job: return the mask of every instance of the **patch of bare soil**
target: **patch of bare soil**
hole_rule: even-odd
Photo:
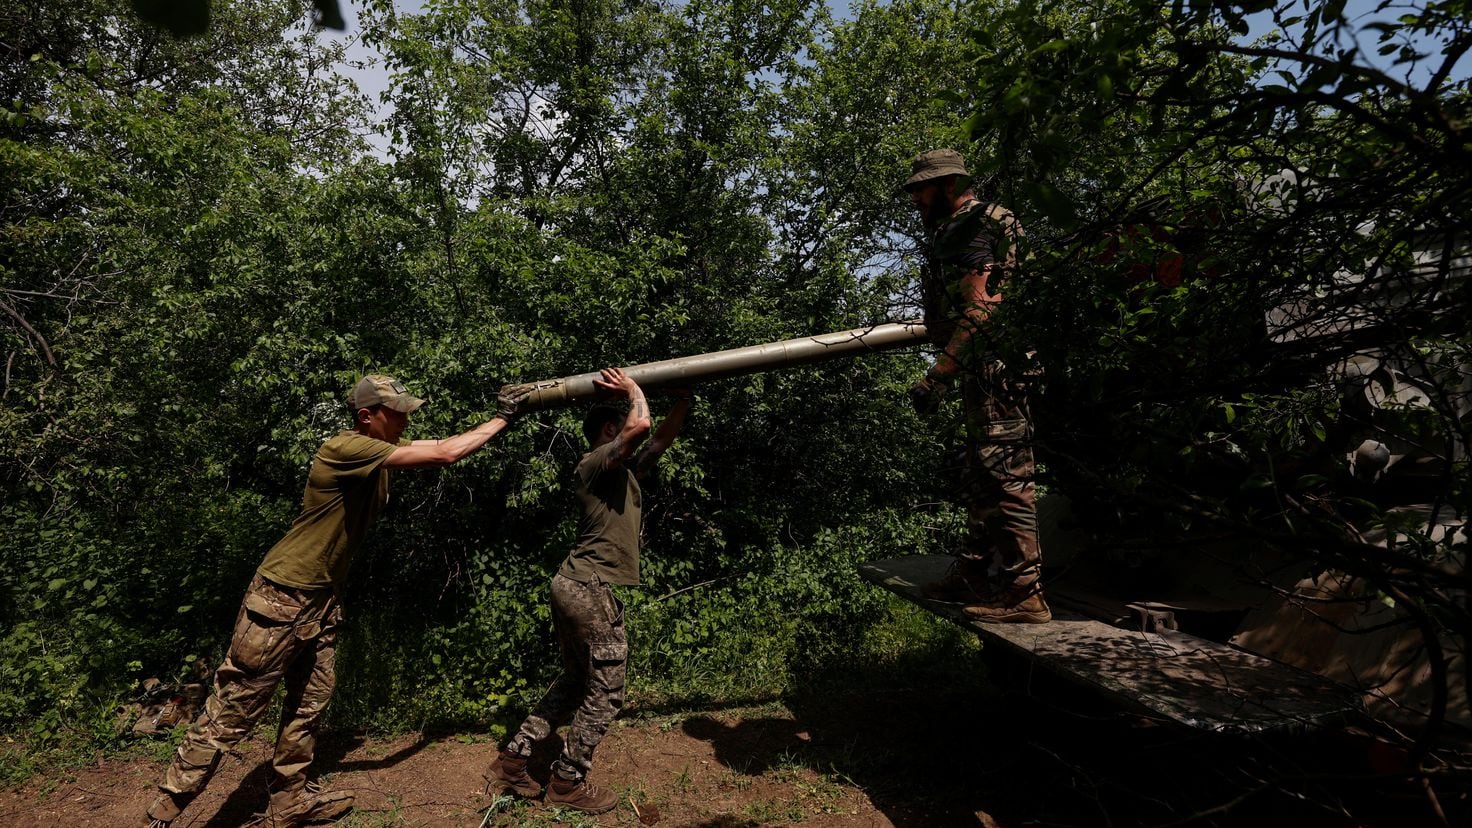
[[[1026,676],[1026,693],[1004,695],[983,682],[911,680],[886,690],[885,678],[869,675],[832,689],[758,707],[635,710],[615,723],[597,755],[592,780],[621,794],[617,810],[592,819],[544,805],[487,797],[481,775],[497,747],[484,737],[407,735],[384,740],[331,732],[321,742],[316,769],[330,788],[356,790],[358,809],[341,827],[400,826],[689,826],[724,828],[795,824],[826,826],[1387,825],[1467,824],[1472,796],[1465,786],[1445,786],[1437,803],[1403,773],[1369,774],[1373,745],[1344,732],[1289,734],[1268,741],[1192,733],[1043,691],[1037,677]],[[0,826],[95,828],[138,825],[165,765],[159,760],[109,759],[54,779],[36,778],[20,789],[0,792]],[[263,729],[226,761],[205,793],[176,824],[180,828],[229,828],[248,824],[265,803],[271,733]],[[560,744],[540,745],[530,767],[543,783]]]
[[[808,764],[813,736],[785,709],[773,705],[751,720],[727,715],[660,716],[616,722],[599,751],[592,780],[621,793],[617,810],[592,819],[536,803],[516,803],[484,795],[482,773],[497,749],[493,742],[472,737],[407,735],[384,740],[329,733],[319,747],[317,767],[331,788],[357,791],[357,809],[343,826],[620,825],[707,826],[727,828],[800,822],[807,825],[887,826],[894,824],[850,779]],[[66,779],[35,779],[21,789],[0,793],[0,825],[99,828],[139,825],[165,765],[136,759],[106,761],[71,772]],[[224,828],[248,824],[265,804],[272,732],[263,729],[244,742],[238,754],[226,758],[208,788],[175,824],[179,828]],[[554,741],[540,746],[533,760],[533,771],[543,782],[561,744]]]

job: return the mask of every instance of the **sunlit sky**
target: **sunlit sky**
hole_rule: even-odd
[[[347,27],[345,31],[323,30],[318,37],[347,44],[347,63],[340,67],[379,108],[379,117],[385,117],[389,111],[380,101],[390,82],[389,74],[376,52],[360,43],[356,6],[347,0],[340,0]],[[1397,4],[1377,13],[1377,0],[1346,0],[1345,15],[1358,26],[1376,20],[1394,20],[1399,14],[1425,6],[1424,0]],[[1413,70],[1390,65],[1389,60],[1377,56],[1374,32],[1361,32],[1360,45],[1362,55],[1399,80],[1422,81],[1429,77],[1432,70],[1424,65]],[[1252,28],[1243,41],[1252,41],[1269,32],[1274,27],[1269,13],[1259,13],[1252,18]],[[418,13],[423,7],[421,0],[395,0],[395,8],[406,14]],[[1464,56],[1451,79],[1466,79],[1472,72],[1472,56]],[[850,5],[848,0],[828,0],[840,19],[848,16]],[[369,136],[379,155],[387,155],[387,146],[383,136]],[[1298,0],[1306,9],[1322,5],[1322,0]],[[1435,53],[1440,50],[1436,44],[1420,42],[1421,49]]]

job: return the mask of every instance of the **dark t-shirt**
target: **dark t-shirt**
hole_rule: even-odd
[[[348,430],[325,441],[314,456],[305,489],[301,512],[286,535],[268,552],[257,573],[279,584],[302,589],[340,588],[347,574],[353,552],[360,545],[376,515],[389,497],[389,472],[381,466],[396,447],[392,444]]]
[[[639,538],[641,527],[641,491],[638,481],[627,464],[609,468],[609,459],[617,448],[613,440],[584,455],[576,470],[582,515],[578,540],[559,570],[563,576],[587,584],[595,575],[604,583],[630,585],[639,584]]]

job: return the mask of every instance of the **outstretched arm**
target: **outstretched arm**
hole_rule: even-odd
[[[406,446],[398,446],[383,463],[386,468],[440,467],[455,463],[479,449],[507,428],[517,416],[517,406],[530,395],[530,389],[518,389],[509,393],[502,392],[497,401],[497,414],[490,420],[464,433],[441,440],[416,440]]]
[[[498,416],[466,432],[442,440],[417,440],[406,446],[399,446],[384,462],[384,467],[395,468],[434,467],[450,465],[479,449],[505,429],[510,423]]]
[[[642,480],[650,474],[661,456],[673,443],[678,436],[691,406],[692,394],[688,391],[675,391],[676,400],[668,415],[663,419],[649,442],[639,451],[635,465],[635,475]]]

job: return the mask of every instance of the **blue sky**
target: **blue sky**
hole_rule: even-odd
[[[1395,79],[1411,83],[1426,82],[1440,61],[1436,56],[1441,54],[1442,46],[1434,40],[1422,38],[1415,41],[1416,49],[1434,56],[1416,66],[1394,66],[1391,59],[1378,55],[1378,33],[1363,28],[1366,24],[1376,22],[1394,22],[1399,16],[1424,9],[1428,4],[1423,0],[1404,0],[1384,3],[1373,0],[1347,0],[1343,13],[1353,28],[1359,29],[1358,44],[1362,59],[1379,68]],[[1270,31],[1274,26],[1271,13],[1263,12],[1250,17],[1251,28],[1244,42],[1255,40]],[[1472,58],[1464,55],[1450,76],[1451,80],[1465,80],[1472,72]],[[1309,9],[1323,6],[1323,0],[1296,0],[1297,14],[1305,15]],[[1349,38],[1343,38],[1339,46],[1350,47]]]

